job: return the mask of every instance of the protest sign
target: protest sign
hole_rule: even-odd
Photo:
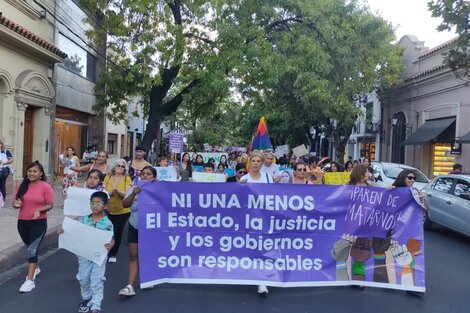
[[[202,173],[203,171],[203,166],[201,165],[202,166],[196,165],[192,165],[192,171],[193,173],[197,172]]]
[[[304,144],[301,145],[296,147],[292,150],[294,155],[298,157],[301,157],[308,154],[308,151]]]
[[[170,166],[166,167],[153,167],[156,169],[157,173],[157,180],[160,181],[172,181],[174,182],[178,180],[177,177],[177,169],[173,166]]]
[[[207,173],[193,172],[192,177],[193,181],[196,182],[224,182],[226,181],[226,177],[225,174]]]
[[[293,177],[293,169],[289,168],[283,168],[282,171],[280,167],[279,172],[280,179],[279,183],[287,184],[292,183]]]
[[[324,175],[324,184],[329,185],[343,185],[348,183],[350,179],[350,173],[348,172],[326,172]]]
[[[85,258],[101,266],[106,260],[108,252],[104,245],[112,240],[113,232],[101,230],[94,227],[83,224],[80,222],[65,216],[62,227],[64,231],[63,233],[59,235],[59,249],[65,249],[77,255]]]
[[[67,197],[64,201],[64,216],[83,216],[87,215],[91,213],[90,203],[90,199],[92,194],[98,190],[82,188],[75,187],[71,187],[67,189]]]
[[[423,212],[421,206],[414,199],[409,188],[396,188],[392,191],[382,188],[351,186],[321,186],[281,184],[211,184],[209,191],[206,184],[158,182],[148,187],[144,185],[139,197],[139,255],[141,288],[163,283],[190,283],[267,285],[280,287],[358,285],[389,288],[424,292],[424,257]]]
[[[170,133],[169,136],[169,152],[174,153],[182,153],[184,150],[184,134],[182,133]]]

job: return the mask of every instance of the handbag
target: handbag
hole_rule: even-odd
[[[5,166],[0,169],[0,179],[6,179],[10,173],[10,168],[9,166]]]

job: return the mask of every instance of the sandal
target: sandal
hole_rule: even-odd
[[[120,296],[134,296],[136,294],[132,285],[128,284],[130,285],[128,285],[120,290],[119,293]]]

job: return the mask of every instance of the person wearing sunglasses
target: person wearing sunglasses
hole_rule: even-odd
[[[114,234],[115,244],[109,252],[108,263],[114,263],[117,261],[116,256],[120,246],[123,230],[125,225],[129,218],[131,211],[129,207],[123,207],[122,202],[132,185],[131,177],[127,176],[128,168],[127,162],[123,159],[118,159],[112,164],[110,172],[105,178],[103,182],[103,186],[105,190],[109,194],[110,198],[108,208],[109,206],[109,213],[108,217],[114,225]]]
[[[235,175],[228,178],[227,181],[228,182],[239,182],[241,177],[247,174],[246,166],[245,163],[237,163],[235,167]]]
[[[399,174],[390,188],[387,189],[391,189],[395,187],[415,187],[413,186],[416,180],[416,172],[412,169],[403,169]],[[429,207],[425,194],[422,190],[419,190],[418,194],[419,198],[423,205],[426,211]]]
[[[307,168],[306,164],[302,163],[295,163],[293,169],[293,176],[292,183],[295,184],[315,184],[310,180],[308,178],[307,172]]]

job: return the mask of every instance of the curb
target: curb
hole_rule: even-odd
[[[14,268],[18,266],[26,263],[25,251],[23,243],[18,243],[2,251],[0,258],[0,273],[3,273]],[[57,226],[47,230],[40,247],[38,255],[42,256],[48,252],[52,251],[57,249],[58,245],[58,238],[57,229],[61,226]]]

